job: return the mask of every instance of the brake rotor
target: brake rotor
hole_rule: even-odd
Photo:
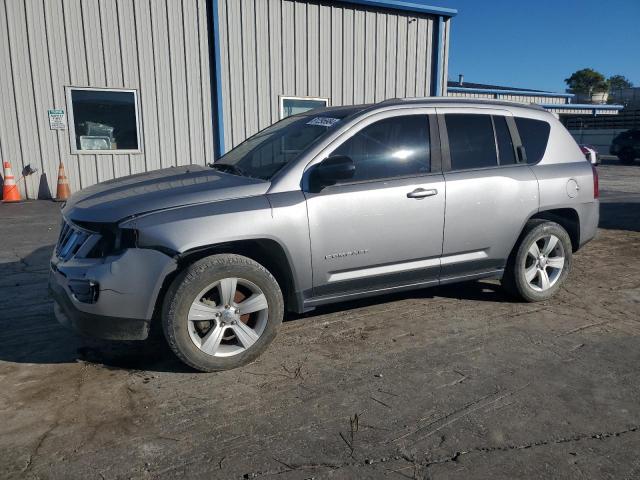
[[[237,288],[234,297],[234,303],[239,304],[247,298],[249,298],[245,294],[238,289]],[[246,313],[248,314],[240,315],[240,319],[243,323],[247,324],[250,318],[250,314]]]
[[[197,330],[201,336],[205,336],[208,332],[215,324],[216,322],[208,321],[195,322],[196,331]],[[237,288],[236,289],[233,300],[236,305],[239,304],[249,297],[244,292]],[[232,330],[228,329],[227,334],[222,337],[223,340],[232,340],[235,336]],[[247,325],[249,321],[252,314],[248,313],[240,316],[240,320]],[[213,306],[216,304],[214,300],[203,298],[203,303],[210,304]]]

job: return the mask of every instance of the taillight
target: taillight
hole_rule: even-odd
[[[594,199],[598,199],[599,197],[599,179],[597,170],[595,166],[591,164],[593,175],[593,181]]]

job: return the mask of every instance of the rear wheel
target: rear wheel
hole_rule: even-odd
[[[570,270],[572,258],[572,245],[569,235],[563,227],[554,222],[543,220],[531,220],[527,225],[524,232],[509,259],[503,280],[504,287],[511,293],[529,302],[543,301],[549,299],[560,289]]]
[[[631,150],[626,150],[622,152],[621,152],[618,157],[621,163],[627,165],[629,165],[633,163],[635,158],[634,152]]]
[[[246,257],[230,254],[223,254],[208,257],[194,263],[175,279],[166,296],[163,308],[163,329],[170,347],[183,362],[198,370],[208,372],[236,368],[254,360],[264,351],[275,336],[284,314],[282,293],[276,280],[263,266]]]

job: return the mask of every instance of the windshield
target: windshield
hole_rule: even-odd
[[[226,154],[214,163],[212,167],[234,174],[247,176],[269,180],[282,168],[287,164],[295,160],[314,143],[329,132],[339,128],[343,119],[359,110],[354,108],[340,108],[306,113],[288,117],[261,131],[248,139]]]

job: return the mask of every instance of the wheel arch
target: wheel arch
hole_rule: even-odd
[[[199,246],[181,253],[177,256],[178,268],[165,278],[156,302],[154,318],[159,315],[163,300],[167,290],[176,277],[188,266],[201,259],[211,255],[227,253],[231,253],[248,257],[264,266],[275,278],[279,285],[283,295],[287,309],[300,313],[303,307],[301,298],[298,298],[292,264],[285,250],[279,242],[270,238],[257,238],[253,239],[238,240]]]
[[[567,231],[571,240],[573,252],[576,252],[580,246],[580,220],[578,212],[572,208],[557,208],[538,212],[530,217],[528,220],[539,219],[552,221],[559,224],[561,226]]]

